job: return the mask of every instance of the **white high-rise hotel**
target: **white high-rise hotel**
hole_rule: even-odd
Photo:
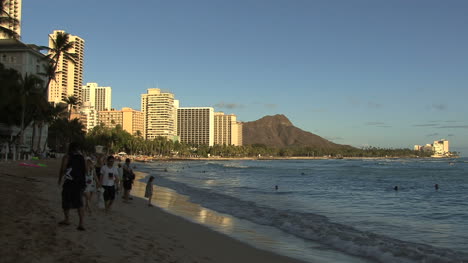
[[[21,18],[22,4],[22,0],[5,0],[4,2],[3,11],[9,16],[12,18],[17,20],[17,23],[5,22],[1,24],[4,27],[13,31],[19,36],[21,36]],[[2,32],[0,34],[0,39],[9,39],[10,37]],[[5,14],[1,14],[1,16],[7,15]]]
[[[99,87],[97,83],[88,83],[82,87],[82,98],[83,102],[89,102],[91,107],[98,111],[107,111],[111,110],[112,94],[112,87]]]
[[[143,112],[144,124],[144,128],[143,135],[145,139],[151,140],[160,136],[173,140],[179,140],[184,143],[196,145],[205,145],[212,146],[216,144],[223,145],[233,145],[238,146],[242,145],[242,124],[236,120],[236,116],[233,114],[225,115],[223,112],[215,113],[213,107],[179,107],[179,101],[174,99],[174,94],[167,92],[161,92],[160,89],[155,88],[148,89],[146,94],[141,94],[141,111]]]
[[[165,137],[172,140],[177,140],[177,113],[178,101],[174,99],[174,94],[167,92],[161,92],[161,90],[157,88],[152,88],[147,90],[147,94],[141,94],[141,110],[144,116],[144,130],[143,135],[145,139],[151,140],[156,138],[159,136]]]
[[[59,59],[55,80],[52,80],[49,86],[49,101],[57,103],[62,102],[66,97],[75,96],[80,104],[84,101],[82,99],[83,71],[84,49],[84,40],[77,36],[69,35],[69,41],[73,43],[73,47],[69,52],[75,54],[75,63],[61,56]],[[53,43],[51,39],[55,39],[56,35],[60,32],[65,33],[61,30],[56,30],[51,34],[49,36],[49,47],[52,47]]]

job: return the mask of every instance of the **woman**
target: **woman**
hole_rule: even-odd
[[[106,164],[102,167],[100,172],[101,174],[100,179],[101,177],[101,184],[104,189],[104,194],[105,208],[106,212],[109,212],[113,202],[115,200],[115,196],[116,188],[119,184],[118,173],[118,169],[114,165],[114,160],[115,160],[113,156],[108,156]]]
[[[94,164],[91,158],[87,157],[86,160],[86,188],[84,192],[84,193],[86,200],[85,205],[85,209],[91,214],[92,211],[90,205],[92,198],[94,192],[96,192],[96,189],[101,187],[99,180],[96,175],[95,170]]]

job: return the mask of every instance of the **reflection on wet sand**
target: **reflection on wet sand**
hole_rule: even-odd
[[[157,206],[170,211],[170,212],[190,219],[195,222],[213,227],[217,229],[222,228],[224,232],[232,232],[232,218],[220,214],[202,207],[199,205],[188,201],[188,197],[181,195],[170,189],[154,185],[154,193],[152,203]],[[132,194],[138,197],[144,198],[145,189],[146,183],[139,181],[145,177],[139,175],[132,189]]]
[[[258,248],[266,250],[307,261],[318,262],[369,262],[366,260],[346,255],[328,249],[319,244],[299,239],[283,232],[270,227],[256,224],[208,209],[203,207],[198,204],[190,202],[188,197],[180,194],[168,188],[153,185],[153,195],[152,204],[169,212],[187,219],[193,222],[198,223]],[[137,197],[144,198],[145,189],[147,180],[147,174],[138,172],[136,181],[132,188],[132,195]],[[288,244],[296,244],[293,246]]]

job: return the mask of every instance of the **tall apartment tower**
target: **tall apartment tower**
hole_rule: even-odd
[[[82,87],[82,98],[83,102],[89,102],[91,106],[95,108],[98,111],[111,111],[112,93],[112,87],[99,87],[97,83],[88,83]]]
[[[83,102],[82,97],[83,73],[84,49],[84,40],[78,36],[70,35],[69,41],[73,43],[73,47],[69,52],[75,54],[75,63],[61,56],[59,59],[55,81],[51,81],[49,88],[49,102],[59,103],[64,101],[64,99],[70,96],[75,96],[80,104]],[[57,33],[65,31],[60,30],[56,30],[51,34],[49,36],[49,47],[53,46],[51,39],[55,39]]]
[[[238,122],[236,115],[232,114],[226,115],[222,112],[214,112],[214,144],[223,145],[227,145],[242,146],[242,123]]]
[[[180,138],[181,142],[190,144],[199,145],[203,145],[214,146],[214,109],[210,107],[183,107],[178,109],[177,118],[177,132]]]
[[[143,135],[145,139],[150,140],[157,138],[159,136],[165,137],[172,140],[177,140],[177,106],[178,101],[174,99],[174,94],[167,92],[161,92],[161,90],[157,88],[152,88],[147,90],[147,94],[141,94],[141,111],[143,112],[144,120],[144,128]]]
[[[4,5],[2,10],[7,14],[0,14],[2,17],[6,15],[7,15],[16,20],[18,22],[14,23],[8,22],[1,23],[1,26],[13,31],[20,37],[21,35],[21,20],[22,4],[22,0],[4,0]],[[4,33],[0,33],[0,39],[8,39],[11,37]]]

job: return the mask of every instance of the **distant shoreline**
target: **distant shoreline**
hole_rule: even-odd
[[[169,157],[157,158],[153,159],[148,156],[148,161],[139,161],[134,159],[135,162],[139,162],[144,163],[148,162],[165,161],[229,161],[254,160],[262,161],[281,160],[341,160],[339,159],[348,160],[371,160],[376,159],[380,160],[385,159],[443,159],[460,158],[458,157],[443,158],[425,157],[345,157],[341,158],[325,157],[208,157],[210,158],[204,157],[198,157],[200,158],[193,157],[191,158],[187,157],[179,158]]]

